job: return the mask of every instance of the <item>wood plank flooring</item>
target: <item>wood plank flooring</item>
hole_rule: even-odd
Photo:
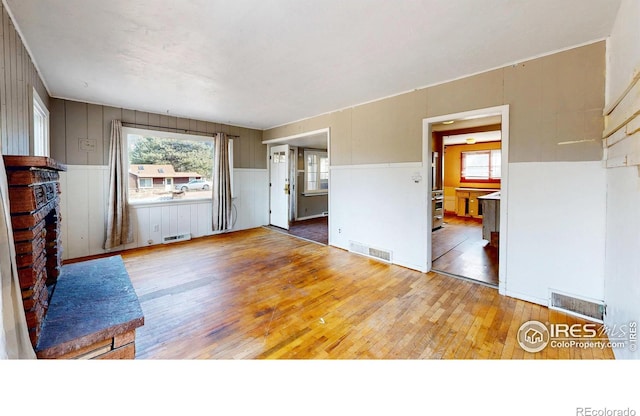
[[[520,325],[530,319],[554,323],[577,323],[585,321],[537,305],[499,295],[495,289],[435,273],[424,274],[401,267],[382,263],[329,246],[322,246],[264,228],[257,228],[179,243],[123,252],[123,258],[145,315],[145,325],[137,330],[136,347],[138,359],[394,359],[613,358],[612,350],[555,349],[548,347],[538,354],[524,352],[517,343],[516,334]]]
[[[489,245],[487,241],[482,239],[482,219],[459,217],[453,214],[445,214],[443,227],[432,232],[432,266],[434,270],[468,278],[489,284],[498,287],[498,248]]]

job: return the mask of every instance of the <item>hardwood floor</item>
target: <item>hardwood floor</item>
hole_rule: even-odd
[[[557,349],[549,347],[536,354],[526,353],[517,343],[516,334],[520,325],[531,319],[554,323],[579,323],[584,321],[541,306],[499,295],[495,289],[434,273],[424,274],[401,267],[382,263],[329,246],[322,246],[263,228],[258,228],[184,242],[124,252],[122,256],[145,314],[145,325],[137,330],[136,347],[138,359],[426,359],[614,358],[611,349]]]
[[[432,266],[434,270],[468,278],[498,287],[498,249],[488,244],[486,240],[482,240],[482,223],[481,219],[461,217],[451,214],[445,214],[443,227],[432,232]]]

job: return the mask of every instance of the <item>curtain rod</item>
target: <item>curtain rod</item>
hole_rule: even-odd
[[[213,135],[218,133],[196,131],[198,130],[183,129],[171,127],[150,125],[134,123],[126,122],[122,122],[122,125],[137,128],[150,128],[166,130],[172,130],[176,132],[182,132],[187,134],[191,133],[195,133],[203,135]],[[225,135],[231,137],[240,138],[240,136],[231,134],[225,133]]]

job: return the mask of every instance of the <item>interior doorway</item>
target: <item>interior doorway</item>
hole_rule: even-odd
[[[432,270],[454,276],[472,280],[493,287],[504,288],[505,266],[500,260],[506,257],[506,221],[501,221],[506,208],[506,187],[508,171],[508,106],[449,115],[425,120],[425,140],[431,163],[430,181],[431,217],[428,245],[428,261]]]
[[[325,245],[329,245],[329,195],[330,191],[329,176],[329,129],[324,129],[303,134],[268,140],[262,143],[269,145],[270,209],[270,228]],[[285,180],[279,177],[278,171],[287,172]],[[287,200],[286,205],[280,205],[284,202],[282,194],[286,194]],[[287,167],[280,163],[282,157],[286,159]],[[277,161],[273,158],[276,153],[278,157]],[[286,152],[287,157],[283,156],[282,152]]]

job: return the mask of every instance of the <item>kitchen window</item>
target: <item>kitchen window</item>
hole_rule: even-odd
[[[461,182],[500,182],[501,176],[501,149],[494,150],[474,151],[466,152],[462,152],[461,171]]]

